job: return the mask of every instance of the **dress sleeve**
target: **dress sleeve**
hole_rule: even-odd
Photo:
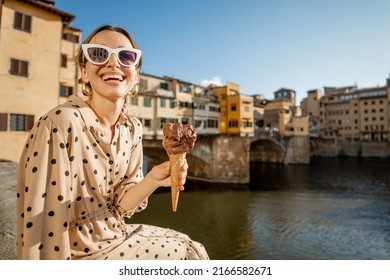
[[[68,231],[68,210],[71,206],[70,201],[70,166],[65,142],[60,134],[59,128],[47,117],[38,121],[32,129],[22,153],[19,164],[17,191],[17,259],[71,259]]]
[[[142,168],[143,160],[142,132],[142,127],[138,119],[134,118],[130,118],[132,124],[131,126],[130,133],[132,136],[132,143],[134,143],[131,149],[131,154],[130,158],[129,171],[127,178],[120,187],[116,189],[114,195],[115,199],[114,204],[116,208],[118,216],[130,218],[135,212],[139,212],[145,209],[148,203],[148,199],[146,199],[134,209],[126,211],[119,206],[121,201],[126,194],[129,189],[143,179],[143,172]]]

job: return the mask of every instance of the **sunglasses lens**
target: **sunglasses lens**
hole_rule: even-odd
[[[124,50],[119,52],[119,59],[123,65],[129,66],[133,65],[137,58],[137,54],[136,53],[129,50]]]
[[[90,47],[92,48],[88,48],[88,54],[91,59],[94,63],[101,64],[102,64],[108,60],[108,57],[109,53],[106,49],[102,48],[94,47]]]

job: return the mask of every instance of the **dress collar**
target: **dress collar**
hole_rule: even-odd
[[[100,122],[97,117],[95,113],[92,109],[81,97],[75,95],[71,95],[73,96],[70,96],[65,104],[65,106],[70,106],[78,109],[83,120],[85,124],[86,128],[91,129],[91,128],[99,130],[100,126]],[[116,125],[120,124],[122,125],[126,125],[126,127],[129,123],[129,117],[121,112],[116,123]]]

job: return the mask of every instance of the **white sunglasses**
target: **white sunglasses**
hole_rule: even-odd
[[[102,65],[107,63],[112,54],[116,54],[115,55],[120,64],[126,67],[131,67],[137,65],[141,57],[142,51],[138,49],[130,48],[119,48],[113,49],[104,45],[96,44],[82,44],[82,49],[85,56],[87,60],[93,64],[98,65]]]

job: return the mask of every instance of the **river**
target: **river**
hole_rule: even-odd
[[[150,197],[147,209],[131,218],[130,223],[143,223],[172,228],[188,234],[191,238],[200,242],[206,247],[211,259],[229,260],[238,259],[249,260],[253,259],[312,260],[367,259],[390,259],[390,159],[322,158],[313,158],[310,165],[286,165],[251,163],[251,183],[247,185],[223,185],[188,182],[185,191],[181,193],[177,213],[172,213],[169,189],[155,193]]]

